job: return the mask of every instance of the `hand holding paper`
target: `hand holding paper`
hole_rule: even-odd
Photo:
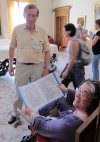
[[[23,111],[24,114],[30,117],[37,115],[39,114],[35,112],[34,113],[32,109],[28,107],[29,108],[24,108]]]

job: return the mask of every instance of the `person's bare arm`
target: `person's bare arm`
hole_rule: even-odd
[[[44,60],[44,69],[43,76],[47,75],[49,72],[50,59],[50,51],[46,51],[45,53]]]
[[[100,41],[99,37],[100,38],[99,36],[95,36],[92,40],[92,46],[94,46],[99,39]]]
[[[15,50],[15,48],[17,48],[16,34],[16,28],[14,28],[12,35],[12,36],[9,49],[9,74],[12,76],[14,76],[14,73],[13,62]]]
[[[29,106],[28,108],[24,108],[23,111],[24,114],[30,117],[34,116],[39,115],[39,113],[34,111],[33,113],[33,111]]]
[[[9,74],[12,76],[14,76],[14,72],[13,63],[14,56],[15,48],[9,48]]]
[[[66,88],[64,84],[60,84],[58,87],[64,92],[67,93],[68,92],[68,88],[67,87]]]

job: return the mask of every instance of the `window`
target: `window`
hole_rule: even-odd
[[[22,2],[16,2],[15,0],[14,5],[14,11],[12,15],[13,28],[14,26],[15,28],[15,26],[20,24],[25,23],[25,20],[23,14],[24,7],[29,3],[25,2],[24,3]]]

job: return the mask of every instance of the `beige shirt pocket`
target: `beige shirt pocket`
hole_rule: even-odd
[[[39,53],[43,52],[43,42],[41,41],[38,41],[34,42],[32,46],[32,50],[35,52],[39,52],[37,53],[41,52]]]

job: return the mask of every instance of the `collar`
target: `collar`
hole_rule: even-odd
[[[35,25],[35,29],[34,32],[38,32],[38,27],[39,26]],[[25,23],[24,28],[25,30],[29,30],[26,24]]]

